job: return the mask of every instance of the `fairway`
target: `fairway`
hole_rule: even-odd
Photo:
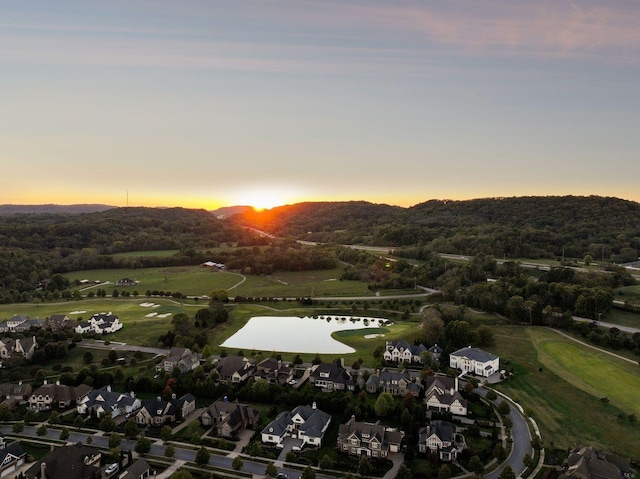
[[[600,394],[600,387],[592,388],[592,392],[586,392],[578,383],[586,387],[590,384],[582,375],[591,373],[584,366],[565,368],[560,359],[565,356],[555,352],[566,347],[580,358],[587,358],[589,363],[594,358],[598,358],[595,363],[600,367],[609,367],[608,362],[617,366],[619,360],[599,357],[600,353],[573,342],[548,329],[503,325],[494,327],[496,345],[488,350],[500,356],[502,363],[509,361],[507,367],[513,368],[515,373],[513,377],[497,385],[498,389],[516,400],[533,415],[541,431],[543,442],[548,445],[553,442],[556,447],[565,448],[574,446],[577,441],[609,450],[614,446],[616,452],[632,458],[640,458],[640,430],[635,423],[627,421],[627,416],[633,411],[625,407],[617,407],[613,402],[613,397],[618,389],[628,388],[626,383],[615,384],[604,394]],[[619,368],[627,374],[636,374],[637,367],[627,362],[629,370],[623,363]],[[542,345],[546,343],[557,343],[547,347],[553,354],[546,351]],[[608,404],[599,399],[606,396],[612,401]]]

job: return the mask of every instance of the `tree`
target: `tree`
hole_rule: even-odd
[[[105,432],[109,432],[114,431],[116,427],[115,422],[112,417],[111,414],[104,414],[101,419],[99,425],[99,429],[100,429]]]
[[[286,454],[285,458],[286,462],[296,462],[297,457],[294,451],[288,451]]]
[[[121,443],[121,436],[117,433],[112,433],[109,438],[108,445],[109,448],[112,449],[117,448]]]
[[[373,470],[373,467],[370,462],[367,456],[364,455],[360,457],[360,458],[357,471],[360,475],[367,476],[371,474]]]
[[[48,430],[46,425],[45,424],[41,424],[38,428],[36,432],[37,435],[41,437],[46,435]]]
[[[19,422],[14,423],[12,427],[12,431],[17,434],[18,434],[24,431],[25,423],[21,421],[17,421]]]
[[[164,456],[169,458],[173,458],[175,454],[175,447],[171,444],[170,444],[165,447]]]
[[[376,415],[383,417],[389,415],[393,410],[395,403],[392,395],[387,392],[382,392],[379,396],[375,403],[374,408]]]
[[[173,436],[171,427],[164,425],[160,432],[160,438],[165,442],[169,441],[171,440]]]
[[[439,468],[438,473],[438,479],[450,479],[451,477],[451,470],[447,464],[444,464]]]
[[[48,421],[50,425],[51,424],[60,424],[61,420],[60,419],[60,415],[57,411],[53,411],[50,416]]]
[[[586,254],[588,255],[585,255],[583,261],[585,265],[585,266],[589,266],[593,261],[593,257],[589,254]]]
[[[269,477],[275,478],[277,475],[277,469],[274,463],[270,462],[266,467],[265,471],[265,475]]]
[[[232,468],[237,471],[242,469],[243,466],[243,462],[239,455],[238,457],[237,455],[233,460],[232,463]]]
[[[498,408],[497,408],[499,413],[503,416],[504,416],[508,415],[510,411],[510,407],[508,403],[504,400],[499,403]]]
[[[203,466],[209,463],[210,457],[211,455],[209,451],[203,446],[197,452],[195,457],[195,461],[199,466]]]
[[[489,390],[487,393],[486,398],[489,400],[494,401],[496,398],[497,400],[497,395],[495,391],[493,390]]]
[[[300,479],[315,479],[316,477],[316,473],[314,469],[310,466],[307,466],[303,471],[300,477]]]
[[[138,426],[133,418],[130,418],[125,424],[123,430],[124,433],[127,438],[132,439],[136,438],[139,432]]]
[[[89,351],[86,351],[83,356],[83,360],[85,364],[89,364],[93,362],[94,358],[93,354]]]
[[[318,466],[324,471],[331,469],[334,467],[334,462],[332,458],[329,455],[325,454],[320,460]]]
[[[475,455],[470,458],[467,468],[471,471],[480,474],[484,471],[484,465],[480,459],[477,455]]]
[[[151,447],[151,440],[142,435],[136,442],[134,449],[138,454],[142,455],[146,454],[150,451]]]
[[[77,415],[74,420],[73,425],[75,428],[79,429],[83,427],[84,425],[84,420],[81,415]]]
[[[514,479],[517,477],[516,476],[513,470],[510,465],[507,464],[502,471],[499,476],[500,479]]]
[[[59,439],[62,441],[66,441],[69,437],[70,433],[68,428],[67,427],[63,427],[61,431]]]
[[[411,470],[407,465],[403,463],[398,470],[397,475],[396,473],[395,479],[412,479],[413,475]]]

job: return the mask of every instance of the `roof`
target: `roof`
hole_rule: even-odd
[[[317,379],[321,379],[330,381],[334,383],[346,384],[353,381],[350,374],[339,364],[335,362],[330,363],[324,363],[318,364],[316,368],[311,372],[310,377]],[[326,373],[329,377],[321,377],[321,373]]]
[[[473,348],[469,345],[468,347],[462,348],[450,354],[450,356],[454,356],[458,357],[467,358],[481,363],[492,361],[499,358],[493,355],[478,348]]]
[[[84,384],[76,387],[58,384],[44,384],[34,391],[32,395],[37,396],[50,396],[54,401],[65,402],[73,401],[83,396],[89,392],[87,388],[91,391],[91,387]]]
[[[14,456],[14,461],[27,454],[22,448],[21,444],[18,442],[14,442],[1,449],[0,450],[0,464],[5,465],[5,460],[7,460],[7,456]]]
[[[338,439],[339,442],[344,442],[350,437],[354,435],[361,441],[368,442],[375,438],[382,445],[383,449],[387,449],[390,444],[400,444],[404,436],[403,432],[395,429],[387,428],[379,422],[373,423],[359,422],[355,421],[355,416],[352,416],[348,422],[339,426]]]
[[[221,357],[215,365],[214,368],[218,373],[221,377],[230,377],[234,374],[238,372],[242,371],[247,368],[250,364],[248,359],[242,356],[233,355],[222,358]]]
[[[127,469],[125,475],[120,478],[122,479],[138,479],[144,474],[150,470],[150,466],[143,458],[139,458],[132,464]]]
[[[91,461],[91,458],[98,459],[101,455],[101,451],[97,448],[88,446],[81,443],[77,443],[70,446],[62,446],[58,447],[44,455],[41,459],[37,461],[26,471],[27,477],[36,477],[40,479],[41,475],[41,464],[45,464],[46,475],[47,479],[88,479],[99,470],[99,459],[96,467],[95,461]]]
[[[435,434],[442,442],[454,442],[456,430],[456,426],[450,422],[442,420],[432,420],[428,426],[424,427],[419,430],[419,443],[425,442],[431,436]]]
[[[631,472],[629,461],[616,455],[600,451],[594,447],[577,445],[571,452],[566,461],[567,468],[561,478],[598,479],[621,479],[624,473]]]

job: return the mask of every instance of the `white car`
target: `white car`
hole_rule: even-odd
[[[105,474],[109,475],[117,471],[118,469],[118,464],[116,463],[114,463],[110,465],[105,469]]]

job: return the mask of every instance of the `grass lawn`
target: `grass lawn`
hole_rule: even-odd
[[[614,307],[610,312],[603,320],[617,325],[631,327],[636,328],[640,328],[640,313],[636,313],[618,308]]]
[[[119,253],[112,254],[111,256],[115,258],[128,258],[151,257],[170,257],[180,252],[179,250],[175,249],[173,250],[161,250],[139,251],[135,251]]]
[[[615,299],[623,301],[629,300],[636,303],[640,302],[640,285],[634,285],[630,286],[627,286],[615,289]]]
[[[628,387],[625,383],[611,384],[611,389],[602,394],[599,389],[594,388],[595,395],[580,388],[579,383],[588,384],[589,379],[582,376],[590,373],[591,367],[582,363],[591,362],[603,368],[609,368],[609,363],[618,364],[617,360],[600,357],[596,351],[585,348],[546,329],[514,326],[501,326],[494,329],[496,344],[490,351],[511,362],[508,367],[514,367],[515,376],[497,386],[497,388],[517,400],[525,407],[530,409],[541,430],[543,440],[548,446],[552,441],[556,447],[565,448],[574,446],[577,441],[598,446],[606,450],[612,449],[621,454],[636,459],[640,458],[640,430],[636,423],[630,423],[626,419],[631,410],[615,407],[613,401],[624,401],[627,392],[617,391]],[[572,353],[576,362],[569,371],[562,364]],[[599,400],[602,396],[608,396],[613,402],[607,404]],[[624,364],[619,364],[621,370],[630,373]],[[625,420],[617,418],[618,413],[625,413]],[[565,345],[568,353],[561,353]],[[635,390],[636,397],[639,391]]]

